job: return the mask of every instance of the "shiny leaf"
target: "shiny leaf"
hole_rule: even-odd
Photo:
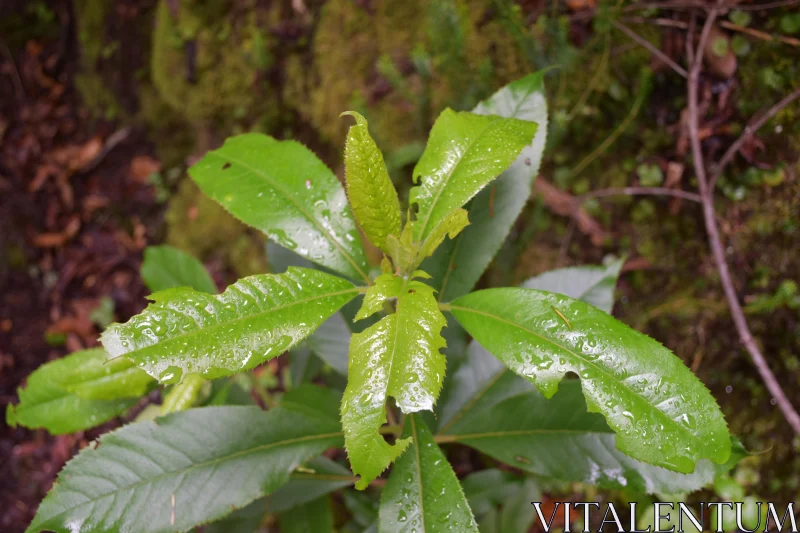
[[[330,447],[342,445],[337,419],[320,415],[312,416],[299,409],[280,407],[265,412],[255,407],[206,407],[172,414],[153,421],[132,424],[101,437],[97,446],[86,447],[61,471],[57,483],[42,503],[27,533],[43,531],[94,533],[121,531],[132,533],[163,533],[186,530],[203,523],[218,519],[285,484],[293,470],[304,461]]]
[[[493,182],[476,196],[468,208],[471,224],[454,240],[444,242],[432,257],[424,262],[422,268],[433,276],[432,286],[438,290],[438,300],[448,302],[467,293],[473,288],[502,245],[531,194],[532,185],[539,168],[545,146],[547,133],[547,105],[545,97],[544,72],[537,72],[511,83],[477,106],[472,112],[483,115],[488,114],[534,122],[539,125],[532,142],[523,148],[514,162]]]
[[[161,415],[186,410],[197,404],[200,400],[203,394],[203,389],[209,387],[210,383],[199,376],[195,374],[190,374],[183,379],[181,383],[175,385],[165,396],[161,408]]]
[[[442,398],[437,408],[439,431],[443,431],[456,420],[464,415],[474,403],[485,396],[499,400],[531,389],[530,383],[511,373],[501,361],[490,354],[476,342],[472,341],[467,348],[450,353],[451,345],[455,343],[448,337],[448,362],[450,366],[443,390]],[[616,283],[623,260],[619,260],[610,263],[607,267],[592,266],[555,270],[530,279],[524,284],[537,284],[537,286],[527,287],[563,293],[568,296],[592,303],[597,307],[609,312],[613,306]],[[456,330],[457,323],[451,323],[445,332],[452,332]]]
[[[291,267],[286,273],[277,275],[264,274],[243,278],[220,294],[213,296],[183,287],[159,292],[149,297],[155,302],[126,323],[112,325],[100,337],[110,357],[124,356],[164,383],[178,382],[185,375],[193,373],[212,379],[249,369],[286,351],[308,335],[337,310],[359,292],[349,281],[319,271]]]
[[[387,298],[396,298],[396,310],[362,332],[353,335],[350,346],[350,357],[348,381],[341,408],[346,447],[354,473],[361,476],[356,488],[363,489],[398,457],[409,443],[408,439],[401,439],[390,446],[377,431],[386,421],[385,404],[388,396],[394,397],[397,405],[405,413],[432,409],[440,390],[445,369],[445,358],[439,351],[446,344],[440,333],[446,322],[438,307],[431,288],[419,281],[383,274],[377,278],[367,293],[357,318],[364,318],[382,309]]]
[[[279,518],[281,530],[281,533],[333,533],[333,517],[328,497],[322,497],[294,508],[281,514]]]
[[[12,427],[19,425],[31,428],[43,428],[54,434],[70,433],[99,425],[123,413],[149,391],[154,382],[146,373],[136,368],[126,360],[114,361],[106,365],[106,357],[103,349],[89,349],[73,353],[63,358],[44,364],[29,376],[25,387],[18,390],[20,402],[17,406],[9,404],[6,413],[6,423]]]
[[[476,342],[472,341],[466,349],[463,360],[456,368],[450,371],[449,385],[437,407],[438,421],[438,431],[444,433],[457,421],[464,416],[470,416],[477,402],[485,397],[497,401],[532,389],[532,384],[512,373],[501,361],[491,355]]]
[[[579,382],[572,380],[562,383],[557,394],[548,402],[535,389],[510,396],[497,395],[504,381],[508,381],[512,375],[505,371],[494,390],[489,390],[476,398],[465,415],[454,422],[439,439],[465,444],[510,465],[542,476],[570,482],[582,482],[609,488],[628,488],[638,492],[671,494],[697,490],[707,485],[714,479],[715,467],[709,460],[701,460],[692,474],[683,474],[635,460],[615,449],[615,434],[598,414],[588,413]]]
[[[625,259],[619,259],[611,262],[606,266],[584,266],[570,267],[549,271],[529,279],[521,284],[522,288],[537,289],[562,294],[572,298],[579,299],[607,313],[611,313],[614,305],[614,289]]]
[[[333,173],[307,148],[295,141],[279,141],[261,134],[249,133],[229,138],[222,147],[207,154],[188,171],[204,193],[218,202],[235,217],[263,232],[276,242],[313,261],[354,279],[368,279],[365,256],[344,190]]]
[[[411,439],[412,443],[394,466],[382,494],[380,510],[380,533],[440,533],[456,531],[460,533],[477,532],[478,528],[458,480],[449,462],[434,441],[433,436],[425,424],[416,415],[409,415],[406,421],[403,437]]]
[[[401,216],[398,196],[389,176],[381,152],[370,135],[366,119],[358,113],[350,111],[342,114],[354,117],[357,123],[349,129],[345,149],[345,161],[347,192],[356,219],[362,230],[371,243],[377,247],[386,250],[386,239],[389,234],[399,235],[401,228]]]
[[[150,291],[156,292],[175,287],[187,286],[199,291],[211,294],[217,294],[217,287],[200,261],[191,255],[177,248],[166,246],[148,246],[144,252],[144,258],[141,268],[141,275]]]
[[[678,358],[657,342],[617,321],[605,313],[577,300],[564,296],[528,289],[505,288],[479,291],[455,300],[452,305],[453,315],[478,342],[516,373],[531,380],[546,397],[552,397],[567,371],[579,375],[591,412],[601,412],[618,435],[617,444],[619,450],[640,460],[682,472],[692,472],[698,459],[707,458],[719,463],[725,462],[730,454],[730,442],[726,424],[715,400],[704,386]]]
[[[457,208],[442,220],[424,242],[421,247],[420,252],[420,258],[430,257],[442,243],[447,235],[450,239],[454,239],[463,229],[469,225],[469,221],[467,211],[461,208]]]
[[[414,230],[415,241],[423,241],[450,212],[462,206],[488,183],[506,169],[519,155],[522,149],[531,143],[537,129],[536,123],[517,119],[478,115],[445,109],[432,128],[426,149],[413,172],[414,183],[420,181],[419,185],[411,189],[410,202],[418,206]]]

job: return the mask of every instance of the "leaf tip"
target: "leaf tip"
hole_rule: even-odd
[[[338,118],[342,118],[346,116],[351,116],[356,120],[356,124],[360,126],[366,126],[367,122],[363,115],[355,111],[345,111],[340,114]]]

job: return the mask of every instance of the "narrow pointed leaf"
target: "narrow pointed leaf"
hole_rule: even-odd
[[[617,444],[619,450],[640,460],[681,472],[692,472],[698,460],[707,458],[719,463],[725,462],[730,454],[730,442],[726,424],[716,402],[707,389],[678,358],[660,344],[585,303],[568,297],[529,289],[506,288],[479,291],[455,300],[452,305],[452,313],[477,342],[502,361],[514,372],[530,380],[547,397],[552,397],[567,371],[579,375],[591,411],[602,413],[618,435]]]
[[[294,141],[279,141],[261,134],[249,133],[229,138],[221,148],[210,152],[188,171],[191,176],[205,194],[217,201],[228,211],[243,222],[263,232],[276,242],[313,261],[354,279],[368,279],[365,256],[344,190],[333,173],[306,147]]]
[[[333,518],[329,498],[325,496],[299,506],[292,509],[281,514],[279,518],[281,533],[333,533]]]
[[[447,235],[450,239],[454,239],[463,229],[469,225],[469,221],[467,211],[461,208],[457,208],[442,220],[424,242],[420,250],[420,258],[430,257],[442,243]]]
[[[369,241],[377,247],[386,250],[386,239],[389,234],[399,235],[401,228],[401,216],[398,196],[387,171],[382,154],[369,133],[366,119],[360,114],[351,111],[342,114],[353,116],[357,122],[349,129],[345,150],[346,181],[348,196],[357,221]]]
[[[196,373],[207,379],[213,379],[251,368],[284,352],[306,337],[332,314],[359,292],[351,283],[341,278],[310,269],[290,268],[286,273],[277,275],[264,274],[243,278],[220,294],[213,296],[184,287],[159,292],[149,297],[155,302],[126,323],[111,325],[100,338],[111,358],[124,356],[164,383],[178,382],[185,374]]]
[[[625,259],[618,259],[605,266],[584,266],[570,267],[549,271],[529,279],[520,285],[524,288],[542,290],[565,295],[575,299],[579,299],[607,313],[611,313],[614,305],[614,289]]]
[[[615,446],[617,437],[599,415],[588,413],[579,382],[572,380],[561,384],[559,391],[550,401],[534,390],[508,397],[486,394],[473,404],[464,416],[455,421],[441,438],[467,445],[514,467],[545,477],[572,482],[582,482],[609,488],[628,488],[636,492],[672,494],[697,490],[706,486],[714,479],[715,467],[709,460],[700,460],[692,474],[683,474],[636,460],[620,452]],[[506,380],[510,373],[506,372],[501,379]]]
[[[265,412],[255,407],[207,407],[172,414],[154,421],[135,423],[101,437],[97,446],[84,448],[62,471],[55,486],[42,503],[27,533],[44,531],[94,533],[121,531],[132,533],[163,533],[181,531],[218,519],[273,491],[287,482],[292,471],[304,461],[342,442],[336,418],[307,415],[304,411],[281,407]]]
[[[461,207],[509,166],[518,156],[523,148],[531,143],[537,129],[536,123],[516,119],[479,115],[445,109],[434,124],[425,151],[413,172],[414,183],[421,181],[410,193],[410,202],[417,204],[418,208],[414,231],[415,240],[423,241],[446,216],[456,208]]]
[[[107,365],[105,352],[101,349],[90,349],[77,352],[41,366],[27,378],[27,385],[17,391],[21,402],[17,405],[9,405],[6,412],[6,423],[13,427],[19,425],[31,428],[43,428],[54,434],[70,433],[99,425],[121,414],[135,403],[151,389],[154,382],[148,375],[127,361],[115,361]]]
[[[468,210],[472,224],[453,240],[444,242],[434,255],[423,263],[423,268],[433,276],[432,286],[438,290],[438,300],[448,302],[467,293],[474,287],[502,245],[530,196],[533,182],[538,172],[547,137],[547,107],[544,84],[544,72],[537,72],[511,83],[477,106],[472,112],[483,115],[495,115],[529,121],[539,124],[531,143],[524,147],[511,165],[493,182],[479,193],[470,204]]]
[[[200,261],[191,255],[177,248],[166,246],[150,246],[145,249],[144,258],[141,269],[141,274],[147,287],[153,292],[181,286],[188,286],[198,291],[213,294],[217,294],[217,288],[204,266]]]
[[[445,369],[445,358],[439,351],[446,344],[440,333],[447,321],[440,312],[431,288],[421,282],[383,274],[377,278],[374,286],[368,291],[358,317],[366,317],[381,309],[386,298],[396,298],[396,311],[360,333],[352,335],[348,380],[341,408],[346,447],[354,473],[361,476],[356,488],[363,489],[396,459],[409,443],[406,438],[390,446],[378,432],[381,425],[386,422],[385,405],[388,396],[395,398],[396,404],[406,413],[432,409],[440,390]]]
[[[478,528],[458,480],[449,462],[434,441],[433,436],[425,424],[414,414],[407,417],[403,436],[411,439],[412,443],[394,466],[381,497],[379,532],[384,533],[440,533],[456,531],[460,533],[478,532]]]

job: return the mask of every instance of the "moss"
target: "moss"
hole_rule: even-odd
[[[162,99],[171,107],[191,122],[207,123],[213,121],[230,124],[246,116],[255,117],[273,100],[274,95],[260,94],[255,88],[258,71],[255,64],[260,56],[263,62],[263,50],[254,54],[254,32],[258,31],[253,10],[249,10],[239,19],[232,19],[235,14],[225,15],[222,2],[182,2],[178,18],[174,19],[165,0],[158,3],[152,46],[151,67],[152,81]],[[186,48],[189,43],[194,47],[194,73],[190,67]]]
[[[121,112],[121,106],[112,85],[103,73],[100,65],[104,59],[115,52],[116,41],[106,42],[106,22],[111,4],[105,0],[77,0],[75,4],[76,23],[80,50],[80,58],[79,67],[74,79],[75,86],[81,95],[84,104],[93,116],[113,120],[120,117]]]
[[[293,59],[288,62],[284,99],[316,128],[325,140],[334,144],[340,143],[346,131],[346,123],[337,118],[343,110],[355,108],[369,118],[374,137],[385,147],[399,148],[412,142],[424,140],[432,122],[445,106],[467,110],[500,86],[532,69],[517,44],[509,40],[500,21],[490,20],[490,0],[438,0],[430,3],[422,0],[377,3],[373,14],[350,0],[330,0],[322,9],[311,49],[313,72],[302,75],[301,70],[307,67],[308,59]],[[298,73],[303,77],[300,81],[292,80]],[[409,20],[421,22],[408,25]]]

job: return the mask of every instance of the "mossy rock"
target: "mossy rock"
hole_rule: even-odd
[[[220,0],[213,2],[180,2],[180,12],[174,18],[166,0],[161,0],[157,7],[155,27],[153,33],[151,64],[152,81],[162,99],[191,123],[215,121],[229,123],[247,116],[254,117],[272,100],[271,96],[263,94],[256,88],[261,50],[255,46],[264,41],[254,36],[260,35],[253,9],[245,10],[241,16],[233,10],[226,15],[225,3]],[[187,52],[187,46],[194,48],[194,53]]]
[[[296,58],[288,62],[284,100],[310,122],[325,140],[333,144],[341,144],[348,124],[338,118],[342,111],[355,108],[369,119],[373,135],[386,148],[398,148],[408,143],[425,139],[431,123],[445,106],[467,109],[505,83],[533,70],[515,43],[510,42],[498,21],[486,20],[491,4],[489,0],[460,0],[428,2],[421,0],[376,3],[373,13],[349,0],[331,0],[323,6],[311,48],[312,71],[308,72],[308,58]],[[302,76],[302,81],[294,80],[297,75]],[[409,24],[409,19],[420,23]]]

